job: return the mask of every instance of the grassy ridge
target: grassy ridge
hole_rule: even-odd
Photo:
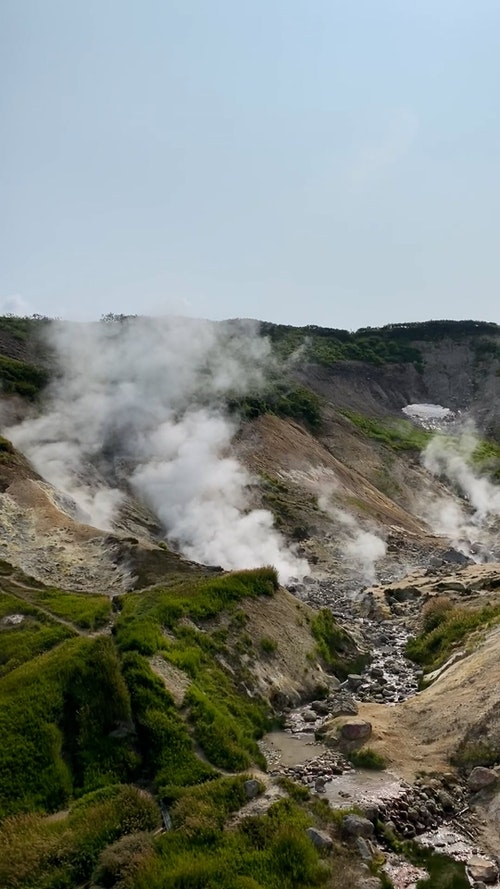
[[[466,641],[470,634],[477,630],[484,630],[492,626],[500,621],[500,606],[485,606],[481,608],[466,608],[454,605],[445,597],[437,597],[429,602],[424,609],[424,624],[423,631],[416,637],[408,641],[406,648],[407,656],[422,666],[426,672],[431,672],[441,666],[450,656],[455,648]]]
[[[34,604],[39,605],[59,617],[72,622],[83,629],[95,630],[105,625],[111,614],[111,602],[108,596],[85,593],[71,593],[54,588],[45,588],[31,592],[30,597]]]
[[[151,655],[159,652],[165,660],[184,672],[192,682],[184,701],[189,708],[189,718],[195,739],[213,766],[234,770],[247,768],[254,762],[264,765],[256,740],[267,726],[265,703],[241,694],[242,673],[239,669],[232,675],[220,667],[217,658],[224,656],[230,661],[231,656],[218,632],[199,629],[192,621],[204,622],[224,611],[234,611],[243,598],[272,595],[277,585],[276,571],[264,568],[194,582],[180,579],[170,587],[160,587],[144,595],[131,593],[123,597],[123,609],[116,623],[116,641],[121,651]],[[168,731],[163,715],[165,704],[150,708],[156,715],[142,713],[140,718],[145,730],[154,723],[154,733]],[[158,779],[161,786],[171,783],[171,774],[163,768]],[[149,682],[149,694],[159,695],[159,688]],[[141,669],[143,687],[146,683],[144,672],[146,668],[143,660]],[[169,629],[169,637],[165,636],[163,629]],[[139,670],[139,662],[135,661],[135,669]]]
[[[0,686],[0,814],[41,809],[53,810],[64,805],[71,795],[121,778],[133,769],[136,762],[127,742],[109,735],[118,722],[131,720],[130,701],[111,640],[106,638],[88,639],[79,637],[65,641],[52,650],[22,665],[1,679]]]
[[[49,650],[59,643],[73,635],[70,629],[62,626],[48,617],[33,606],[16,597],[0,591],[0,677],[26,662]],[[13,615],[23,615],[23,620],[17,624],[10,623],[4,619]]]
[[[393,334],[388,328],[376,329],[364,329],[354,332],[338,329],[323,328],[315,326],[295,327],[262,322],[260,326],[262,334],[270,338],[278,355],[285,359],[296,353],[300,348],[300,356],[302,361],[327,365],[342,361],[361,361],[376,365],[382,365],[388,363],[414,363],[418,367],[422,367],[422,358],[420,350],[404,339]]]
[[[220,776],[220,767],[236,772],[255,764],[265,766],[256,742],[267,726],[267,705],[245,690],[252,685],[238,656],[226,646],[226,633],[215,618],[228,611],[233,634],[239,634],[245,651],[254,644],[247,635],[240,605],[246,597],[272,596],[278,585],[274,569],[266,568],[206,578],[179,576],[158,587],[122,596],[113,637],[71,637],[0,678],[0,815],[7,816],[0,827],[0,884],[16,889],[69,889],[90,883],[96,889],[114,886],[124,889],[179,889],[213,887],[232,889],[306,889],[345,876],[346,857],[323,860],[304,830],[310,824],[324,825],[331,817],[327,806],[316,806],[303,794],[300,803],[286,798],[274,804],[264,816],[245,818],[228,830],[226,821],[246,803],[245,775]],[[147,659],[153,654],[182,672],[188,681],[182,704],[176,702]],[[38,604],[21,602],[29,620],[36,620],[40,604],[66,614],[62,591],[30,588]],[[172,829],[158,837],[159,807],[146,792],[119,783],[134,780],[155,787],[164,809],[167,805]],[[326,623],[319,635],[330,648],[343,642]],[[68,806],[70,811],[53,820],[33,812]],[[74,605],[80,620],[86,617],[77,594]],[[19,601],[5,593],[5,612]],[[89,597],[91,608],[101,608],[101,597]]]

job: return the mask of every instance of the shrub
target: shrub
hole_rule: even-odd
[[[373,770],[384,770],[387,764],[385,758],[369,747],[364,747],[357,751],[352,751],[349,754],[349,759],[353,765],[362,768]]]
[[[445,596],[440,596],[431,599],[423,605],[422,614],[424,632],[429,633],[448,619],[450,610],[453,606],[451,600]]]
[[[277,649],[277,644],[274,640],[267,637],[263,637],[260,641],[260,647],[263,653],[270,655],[274,653]]]
[[[133,834],[125,835],[102,851],[92,874],[93,883],[100,887],[115,887],[115,889],[134,889],[134,882],[137,871],[152,854],[153,844],[151,833],[141,832]]]

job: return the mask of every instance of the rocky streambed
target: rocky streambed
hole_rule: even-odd
[[[410,606],[409,614],[396,613],[392,619],[374,621],[359,613],[356,600],[350,593],[336,593],[331,584],[309,585],[307,601],[331,609],[341,622],[359,635],[372,653],[371,663],[360,675],[352,675],[326,698],[285,712],[283,731],[270,733],[261,744],[272,775],[287,777],[306,786],[311,792],[323,795],[333,808],[360,810],[372,825],[377,825],[377,834],[370,832],[370,843],[359,842],[360,856],[368,861],[381,849],[386,856],[386,872],[396,889],[413,889],[424,873],[390,851],[384,837],[392,835],[412,840],[465,864],[470,885],[478,889],[488,885],[500,885],[498,862],[484,854],[479,844],[480,819],[470,806],[471,792],[478,790],[452,773],[436,776],[421,776],[411,785],[385,770],[375,771],[355,767],[349,760],[349,748],[369,738],[371,727],[357,716],[359,702],[367,700],[392,707],[416,694],[422,673],[404,654],[407,641],[411,633],[415,608]],[[348,743],[338,745],[330,730],[332,722],[343,716],[341,732]]]

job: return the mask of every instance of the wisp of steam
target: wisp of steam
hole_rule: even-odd
[[[374,583],[377,576],[376,563],[386,555],[386,545],[384,540],[373,531],[362,528],[354,515],[333,505],[331,500],[334,489],[325,488],[324,492],[318,499],[318,506],[325,512],[340,526],[339,534],[347,564],[351,564],[360,574],[364,582],[368,584]]]
[[[439,533],[448,537],[456,548],[478,561],[489,558],[487,548],[493,542],[488,540],[492,524],[500,515],[500,488],[475,468],[472,458],[479,441],[475,428],[470,422],[459,436],[449,436],[439,435],[432,438],[422,454],[422,461],[425,468],[435,476],[448,481],[464,500],[463,504],[449,496],[434,496],[425,500],[421,507],[421,511],[431,526]],[[479,537],[486,545],[477,550],[477,541]]]
[[[134,318],[89,324],[52,323],[49,334],[61,372],[51,388],[45,412],[10,429],[9,436],[31,461],[39,473],[59,490],[73,498],[80,519],[101,528],[110,528],[124,496],[122,490],[124,481],[157,513],[167,536],[187,557],[205,564],[217,564],[229,570],[274,564],[282,581],[308,573],[308,564],[291,550],[274,527],[271,512],[249,508],[250,475],[235,457],[231,444],[238,422],[225,409],[227,395],[241,395],[262,385],[271,359],[269,343],[250,324],[233,326],[177,318],[159,319]]]

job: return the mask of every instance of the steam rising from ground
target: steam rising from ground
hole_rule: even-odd
[[[340,525],[340,534],[343,550],[348,564],[350,561],[360,573],[364,582],[370,584],[374,583],[376,579],[376,563],[386,555],[386,545],[384,540],[372,531],[363,529],[353,515],[332,505],[331,498],[332,491],[324,494],[318,498],[318,506]]]
[[[422,511],[430,525],[439,533],[448,537],[456,548],[477,560],[487,559],[488,533],[492,531],[495,519],[500,516],[500,488],[487,477],[479,474],[472,460],[474,452],[479,444],[479,440],[473,427],[469,425],[459,437],[439,435],[433,438],[423,452],[422,459],[424,467],[435,476],[448,482],[466,500],[463,504],[446,494],[429,498],[421,507]],[[478,553],[477,539],[487,540],[486,547],[480,545]]]
[[[274,564],[283,580],[308,573],[307,563],[297,558],[274,528],[272,515],[266,510],[249,510],[248,487],[253,479],[231,453],[231,441],[237,425],[225,412],[225,398],[261,386],[271,359],[269,344],[247,325],[232,327],[192,320],[135,318],[87,325],[58,323],[51,325],[51,339],[61,366],[61,376],[52,388],[47,412],[10,430],[10,438],[27,455],[41,475],[75,501],[79,518],[104,529],[110,527],[124,496],[117,483],[126,481],[156,512],[165,528],[168,539],[176,543],[184,554],[197,561],[232,569]]]

